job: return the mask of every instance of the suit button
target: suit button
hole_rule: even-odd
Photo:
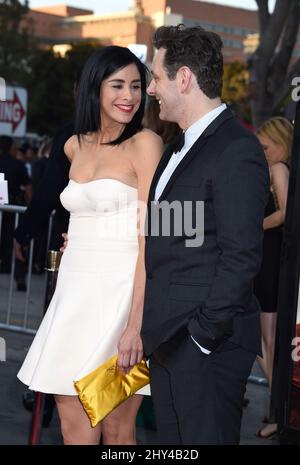
[[[152,273],[148,272],[147,275],[147,279],[151,280],[153,277]]]

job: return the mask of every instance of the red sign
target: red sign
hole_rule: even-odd
[[[26,113],[16,91],[14,89],[13,94],[12,100],[0,101],[0,123],[10,123],[12,126],[12,132],[14,132],[21,122],[24,117]]]

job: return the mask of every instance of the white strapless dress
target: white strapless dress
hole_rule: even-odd
[[[61,194],[61,203],[71,213],[68,232],[68,245],[62,257],[58,274],[56,289],[44,318],[35,337],[23,364],[17,377],[32,390],[48,393],[67,395],[77,395],[73,383],[99,366],[117,353],[117,345],[126,325],[132,301],[135,268],[138,252],[137,225],[137,189],[114,179],[99,179],[85,183],[78,183],[72,180]],[[150,394],[149,385],[139,391],[140,394]]]

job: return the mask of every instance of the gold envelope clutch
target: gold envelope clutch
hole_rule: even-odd
[[[80,400],[90,420],[92,426],[94,427],[110,413],[115,408],[137,391],[149,383],[149,371],[145,360],[143,360],[137,365],[132,368],[129,373],[125,375],[120,372],[117,365],[118,356],[116,355],[93,371],[79,380],[74,382],[75,389],[77,390]]]

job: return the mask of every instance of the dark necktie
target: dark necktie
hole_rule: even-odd
[[[183,132],[175,139],[174,144],[174,153],[180,152],[183,147],[185,143],[185,133]]]

